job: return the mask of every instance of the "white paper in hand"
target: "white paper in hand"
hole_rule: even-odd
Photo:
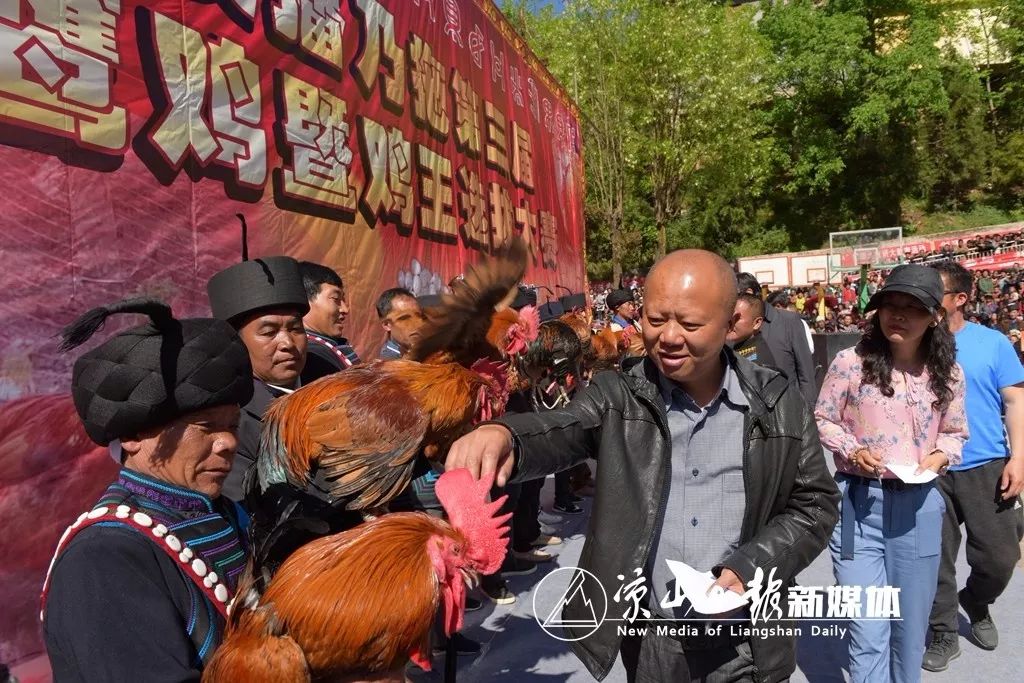
[[[913,484],[930,482],[937,477],[937,473],[931,470],[926,470],[920,474],[914,474],[918,466],[913,464],[902,465],[898,464],[887,465],[887,469],[904,482]]]
[[[685,563],[672,560],[666,560],[675,578],[677,592],[681,591],[697,612],[704,614],[719,614],[737,609],[745,605],[747,600],[735,592],[716,586],[712,588],[715,582],[715,578],[711,572],[700,572]]]

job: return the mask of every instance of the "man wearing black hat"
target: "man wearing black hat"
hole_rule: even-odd
[[[306,358],[307,339],[302,317],[310,310],[298,263],[290,257],[276,256],[242,262],[219,272],[210,279],[207,289],[213,316],[226,321],[237,331],[249,353],[251,363],[253,388],[252,399],[243,407],[239,426],[237,455],[230,475],[224,484],[223,493],[233,500],[241,501],[244,495],[242,485],[246,471],[258,454],[263,415],[273,399],[297,389]]]
[[[360,362],[357,353],[343,334],[344,323],[349,313],[343,283],[339,275],[329,267],[308,261],[301,261],[299,267],[310,310],[302,317],[308,342],[306,362],[301,374],[302,384],[308,384],[322,377],[348,368]]]
[[[791,383],[795,384],[809,406],[814,406],[817,398],[817,388],[814,369],[814,363],[807,337],[807,329],[799,314],[770,305],[765,308],[763,322],[760,333],[770,350],[778,369],[782,371]],[[739,273],[737,277],[738,293],[760,296],[761,287],[755,276],[749,273]]]
[[[619,331],[631,327],[640,332],[640,327],[636,320],[638,310],[634,300],[633,292],[629,289],[618,289],[609,293],[606,300],[608,309],[612,314],[611,325],[613,331]]]
[[[90,438],[101,446],[119,440],[123,469],[91,510],[81,515],[60,539],[42,596],[43,630],[55,681],[198,681],[224,630],[227,607],[247,557],[236,504],[219,495],[234,459],[240,405],[248,403],[253,392],[249,353],[231,326],[215,318],[174,320],[169,307],[153,299],[133,299],[90,311],[64,331],[64,351],[85,343],[112,313],[148,314],[150,323],[124,331],[79,358],[73,368],[72,389],[74,404]]]

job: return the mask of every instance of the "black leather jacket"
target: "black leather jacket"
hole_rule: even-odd
[[[595,574],[610,596],[637,567],[645,568],[667,487],[671,450],[665,405],[658,388],[656,367],[648,359],[623,373],[601,372],[565,409],[533,414],[508,415],[498,420],[514,433],[518,457],[512,481],[527,480],[565,469],[591,456],[599,460],[594,508],[579,566]],[[826,465],[814,418],[799,392],[780,372],[757,366],[727,350],[751,407],[745,418],[744,473],[746,500],[739,547],[722,563],[748,582],[758,567],[784,581],[780,605],[785,612],[786,590],[796,576],[825,548],[838,516],[839,494]],[[783,635],[750,641],[758,680],[770,683],[787,678],[795,669],[795,639]],[[570,645],[595,678],[603,679],[612,667],[622,642],[615,627],[622,622],[605,622],[592,634]],[[578,601],[569,603],[563,615],[566,620],[586,618],[572,613]]]

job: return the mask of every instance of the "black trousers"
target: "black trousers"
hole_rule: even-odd
[[[512,548],[518,552],[529,552],[532,547],[532,543],[540,534],[538,516],[540,509],[540,496],[544,483],[544,478],[522,482],[520,485],[521,489],[512,520]]]
[[[947,504],[942,533],[942,547],[937,590],[930,617],[930,625],[934,632],[957,632],[958,599],[955,563],[962,537],[961,524],[967,529],[966,557],[970,570],[965,589],[965,601],[981,614],[995,601],[1008,585],[1017,562],[1021,557],[1019,544],[1024,533],[1024,514],[1018,498],[1002,501],[999,489],[1000,479],[1006,460],[1000,459],[972,469],[950,472],[936,480]]]
[[[566,506],[573,503],[573,495],[571,483],[571,469],[554,474],[555,490],[555,504]]]
[[[681,641],[668,635],[658,635],[652,624],[645,636],[630,636],[623,639],[620,652],[628,683],[753,683],[756,672],[749,641],[728,643],[714,649],[698,650],[685,650]]]

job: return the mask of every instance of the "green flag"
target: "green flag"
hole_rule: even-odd
[[[870,297],[868,287],[868,277],[869,267],[866,263],[861,266],[859,286],[858,306],[862,315],[867,307]]]

